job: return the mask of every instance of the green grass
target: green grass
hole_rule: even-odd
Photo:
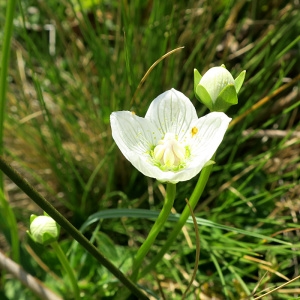
[[[299,79],[275,96],[269,96],[299,75],[300,54],[299,47],[299,6],[290,1],[180,1],[55,1],[22,1],[15,15],[4,133],[5,155],[51,203],[79,228],[96,212],[111,210],[112,216],[108,219],[96,218],[84,231],[111,260],[126,273],[131,271],[132,257],[147,235],[153,223],[147,215],[126,215],[125,210],[129,208],[160,211],[162,205],[164,189],[162,185],[141,175],[128,163],[114,144],[111,135],[109,120],[110,112],[118,110],[132,110],[143,117],[152,100],[158,95],[173,87],[187,95],[195,105],[199,116],[208,112],[196,99],[193,93],[193,71],[196,67],[202,74],[211,67],[224,64],[235,77],[243,70],[247,70],[245,82],[239,94],[239,104],[229,109],[226,113],[235,120],[266,96],[265,104],[246,114],[244,118],[229,129],[218,151],[212,175],[195,211],[197,217],[213,222],[211,227],[204,223],[199,225],[201,246],[200,261],[197,275],[188,295],[187,299],[202,299],[201,292],[209,298],[226,299],[246,299],[257,288],[256,292],[273,288],[285,282],[283,275],[291,279],[298,274],[299,239],[298,228],[300,160],[299,149]],[[138,282],[161,299],[181,299],[193,270],[195,258],[195,236],[193,225],[187,224],[186,229],[155,269]],[[79,277],[79,286],[85,295],[84,299],[110,299],[119,288],[119,284],[109,272],[97,264],[79,247],[75,247],[68,236],[62,235],[62,242]],[[29,215],[38,210],[17,189],[11,189],[7,181],[9,199],[19,223],[28,226]],[[34,274],[67,299],[71,292],[30,259]],[[174,209],[180,214],[196,183],[196,179],[176,185],[178,194]],[[148,264],[163,245],[174,224],[171,220],[161,233],[146,260]],[[147,77],[143,85],[136,91],[141,79],[153,63],[166,53],[180,46],[185,48],[170,55],[159,63]],[[37,248],[37,252],[59,277],[58,262],[49,254],[49,250]],[[277,290],[265,299],[292,299],[298,295],[296,290]],[[11,281],[3,275],[1,290],[10,300]],[[55,40],[49,44],[49,24],[55,24]],[[288,244],[261,238],[257,235],[272,237]],[[297,282],[289,284],[285,289],[297,289]],[[1,9],[0,20],[5,20]],[[30,256],[23,248],[23,255]],[[236,228],[228,231],[224,227]]]

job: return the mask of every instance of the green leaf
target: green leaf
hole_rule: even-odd
[[[98,247],[105,256],[110,260],[116,262],[119,260],[118,254],[114,243],[110,238],[109,236],[108,236],[104,233],[100,231],[95,234]]]
[[[236,92],[237,94],[240,90],[240,88],[241,88],[245,78],[246,71],[244,69],[244,72],[243,70],[235,80],[235,86]]]
[[[91,215],[81,227],[79,231],[83,232],[92,224],[100,220],[126,217],[133,218],[150,219],[155,220],[158,216],[159,212],[145,209],[108,209],[106,210],[100,211]],[[254,237],[260,239],[278,243],[284,245],[291,245],[291,243],[272,237],[255,232],[228,226],[216,223],[202,218],[196,217],[197,223],[200,226],[204,226],[214,228],[216,228],[236,234],[240,234]],[[170,214],[167,221],[177,222],[181,214]],[[193,221],[191,217],[189,217],[186,223],[193,224]]]
[[[213,108],[213,103],[211,98],[209,94],[206,90],[202,85],[198,84],[196,88],[195,94],[199,101],[201,101],[211,112]]]

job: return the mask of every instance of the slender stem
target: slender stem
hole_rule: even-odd
[[[15,9],[16,4],[16,0],[11,0],[7,2],[5,22],[3,41],[2,50],[1,62],[0,75],[0,155],[4,154],[3,153],[3,136],[4,122],[6,103],[7,76],[9,60],[11,40],[13,29],[13,20]],[[10,206],[7,202],[5,198],[3,191],[0,197],[0,205],[4,212],[1,212],[1,216],[6,218],[10,232],[12,251],[12,256],[15,261],[19,262],[20,255],[19,250],[19,243],[17,223],[13,212]],[[3,176],[2,172],[0,172],[0,190],[4,191],[4,187]]]
[[[64,252],[63,251],[57,241],[54,242],[50,244],[53,248],[55,252],[70,280],[73,290],[74,294],[74,298],[75,300],[79,300],[80,298],[80,293],[76,278]]]
[[[105,267],[131,291],[135,295],[140,299],[148,300],[148,298],[138,287],[107,259],[104,256],[94,245],[90,243],[88,239],[79,231],[61,214],[41,195],[13,168],[0,156],[0,169],[26,194],[41,208],[51,217],[63,228],[80,244]]]
[[[7,76],[7,75],[10,52],[10,47],[13,28],[13,20],[16,3],[16,0],[11,0],[7,2],[7,5],[5,23],[2,50],[1,62],[0,75],[0,111],[1,115],[0,120],[0,131],[1,149],[2,153],[3,139],[3,133],[4,121],[6,101]]]
[[[139,277],[142,277],[155,267],[155,266],[162,258],[176,238],[185,224],[190,214],[190,211],[194,209],[200,198],[202,194],[212,170],[213,165],[209,165],[202,170],[199,178],[195,188],[189,200],[190,208],[186,205],[177,223],[166,241],[161,249],[158,253],[149,264],[141,272]],[[213,156],[212,159],[213,161],[215,156]]]
[[[137,280],[140,267],[144,258],[147,254],[155,240],[158,234],[161,230],[165,223],[170,213],[173,206],[174,201],[176,194],[176,184],[167,183],[167,189],[163,207],[151,230],[146,239],[142,245],[139,249],[135,257],[133,265],[133,272],[131,277],[133,281]]]

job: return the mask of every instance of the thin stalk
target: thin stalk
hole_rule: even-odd
[[[51,245],[55,252],[63,268],[67,274],[68,276],[73,289],[74,294],[74,298],[75,300],[79,300],[80,298],[80,293],[76,278],[71,267],[67,258],[65,254],[61,248],[57,241],[51,243]]]
[[[63,228],[80,244],[95,258],[105,267],[122,283],[135,295],[140,299],[149,299],[138,287],[117,268],[110,261],[106,259],[104,255],[79,231],[61,214],[41,195],[13,168],[0,156],[0,169],[26,194],[42,209],[51,217]]]
[[[139,249],[135,257],[133,265],[133,271],[131,277],[133,281],[137,280],[140,267],[145,256],[146,256],[154,242],[158,234],[161,230],[167,220],[173,206],[176,194],[176,184],[167,183],[167,187],[166,194],[163,207],[159,215],[149,233],[146,239],[142,245]]]
[[[194,209],[200,198],[207,183],[209,177],[212,170],[213,165],[209,165],[202,170],[195,188],[189,200],[190,207],[186,205],[178,221],[168,238],[164,245],[158,253],[149,264],[144,268],[140,274],[140,278],[144,277],[149,271],[155,267],[157,263],[161,260],[172,244],[181,231],[182,228],[185,224],[190,214],[190,211]],[[215,154],[212,158],[214,161]]]
[[[1,61],[0,76],[0,111],[1,115],[0,122],[0,131],[1,151],[2,154],[3,148],[2,150],[3,142],[3,133],[6,99],[7,79],[7,75],[10,53],[10,47],[13,28],[13,20],[16,3],[16,0],[11,0],[7,2],[7,5],[5,23],[3,40],[2,51]]]
[[[8,67],[10,54],[10,50],[11,40],[13,29],[13,19],[15,10],[16,2],[15,0],[11,0],[7,2],[5,22],[3,41],[2,48],[1,64],[0,73],[0,155],[4,154],[3,153],[3,140],[4,122],[6,106],[6,100],[7,78]],[[0,172],[0,190],[2,191],[0,199],[0,205],[3,210],[2,214],[1,212],[2,217],[6,217],[10,233],[11,240],[12,254],[12,258],[17,262],[19,262],[20,258],[19,242],[18,233],[17,223],[13,212],[10,206],[7,202],[4,195],[4,181],[2,172]]]

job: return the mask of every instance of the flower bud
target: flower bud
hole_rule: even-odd
[[[241,72],[239,76],[235,80],[229,71],[223,65],[219,67],[214,67],[210,69],[205,73],[203,77],[200,74],[195,68],[194,73],[194,89],[196,97],[205,105],[209,108],[210,111],[226,111],[230,106],[238,103],[237,93],[238,93],[241,87],[245,77],[245,71]]]
[[[39,216],[31,215],[30,220],[30,231],[27,231],[28,235],[36,242],[45,245],[51,244],[53,242],[57,241],[60,231],[60,227],[51,217],[44,215],[46,216]]]

